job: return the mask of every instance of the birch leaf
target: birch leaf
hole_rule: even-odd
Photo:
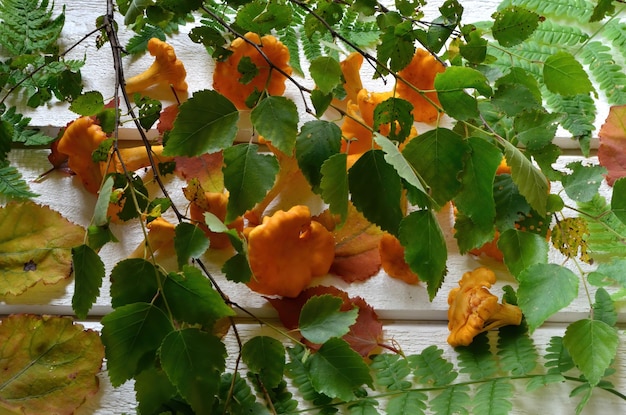
[[[0,297],[7,295],[20,295],[36,283],[41,282],[47,285],[57,283],[69,277],[72,271],[72,261],[71,248],[82,244],[85,231],[82,227],[73,224],[51,209],[31,202],[11,203],[0,209]]]
[[[104,354],[104,350],[97,333],[90,330],[84,330],[81,325],[73,324],[72,318],[28,315],[15,315],[0,321],[0,391],[0,413],[10,412],[28,415],[51,414],[71,414],[89,397],[94,395],[98,390],[98,380],[96,375],[100,370]]]

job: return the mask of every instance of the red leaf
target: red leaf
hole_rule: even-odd
[[[343,301],[342,310],[347,311],[356,306],[359,310],[358,316],[355,324],[351,326],[350,330],[343,338],[357,352],[363,356],[367,356],[379,345],[382,334],[382,324],[373,308],[366,303],[361,297],[350,298],[346,292],[331,286],[317,286],[306,289],[298,297],[292,298],[271,298],[265,297],[277,311],[280,319],[284,326],[289,330],[296,330],[298,327],[299,318],[301,310],[304,305],[311,297],[319,295],[328,294],[341,298]],[[311,349],[317,349],[321,345],[306,343]]]
[[[160,115],[159,120],[157,125],[157,129],[161,137],[166,131],[170,131],[173,127],[174,121],[178,114],[178,110],[179,108],[178,104],[173,104],[163,109]]]
[[[618,179],[626,176],[626,125],[624,121],[626,118],[626,105],[621,106],[612,106],[605,122],[598,133],[599,137],[599,141],[598,156],[600,164],[606,168],[608,172],[606,178],[609,185],[611,185]]]
[[[223,156],[222,152],[207,154],[197,157],[175,157],[176,166],[175,173],[188,182],[192,178],[198,179],[202,187],[205,191],[216,192],[220,192],[224,189],[222,169],[223,160]]]
[[[349,283],[357,281],[363,281],[378,273],[381,266],[381,259],[379,253],[378,247],[349,256],[336,256],[331,266],[330,273],[334,274],[340,277],[345,281]]]

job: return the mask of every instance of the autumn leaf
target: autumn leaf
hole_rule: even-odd
[[[347,282],[362,281],[367,279],[376,274],[382,265],[378,249],[378,243],[383,234],[380,228],[370,222],[350,204],[348,208],[348,215],[344,225],[332,231],[336,241],[335,252],[335,258],[329,272],[342,278]]]
[[[333,286],[316,286],[305,290],[296,298],[266,298],[277,311],[280,319],[284,326],[290,330],[298,329],[301,311],[303,307],[310,298],[328,294],[342,299],[343,303],[339,311],[345,312],[357,307],[358,311],[356,321],[342,338],[349,343],[351,347],[362,356],[367,356],[379,345],[382,334],[382,324],[373,308],[360,297],[350,298],[347,293]],[[310,343],[306,343],[314,349],[320,346]]]
[[[55,414],[71,414],[89,397],[94,395],[98,390],[98,380],[96,375],[100,370],[104,355],[104,350],[97,332],[85,329],[80,324],[73,324],[72,318],[28,315],[14,315],[0,321],[0,390],[0,413],[6,410],[26,415]]]
[[[11,203],[0,209],[0,297],[7,295],[20,295],[30,287],[39,282],[46,284],[55,284],[69,277],[72,271],[71,248],[83,243],[85,232],[83,228],[66,220],[58,213],[47,207],[38,205],[32,202]]]
[[[220,192],[224,189],[224,179],[222,171],[223,161],[223,152],[215,152],[217,153],[206,154],[196,157],[185,157],[181,156],[175,158],[176,166],[175,172],[178,176],[187,181],[193,179],[197,179],[200,183],[205,191]]]
[[[622,177],[626,176],[626,125],[624,125],[624,120],[626,116],[626,105],[620,106],[612,106],[605,122],[600,129],[598,133],[599,139],[599,145],[597,154],[600,164],[605,167],[608,171],[606,178],[609,185],[613,185],[614,181]]]

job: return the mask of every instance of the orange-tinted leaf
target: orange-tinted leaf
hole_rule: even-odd
[[[349,211],[347,219],[343,226],[333,231],[336,243],[335,254],[335,259],[331,268],[331,273],[340,276],[347,282],[360,281],[364,280],[374,275],[379,271],[381,264],[380,256],[378,250],[378,245],[383,233],[380,228],[372,224],[359,212],[355,209],[353,205],[349,205]]]
[[[266,298],[277,311],[280,319],[284,326],[289,330],[293,330],[297,329],[301,310],[305,303],[312,297],[327,294],[340,298],[344,301],[341,310],[344,311],[350,310],[357,306],[359,311],[357,319],[355,324],[350,327],[350,331],[342,338],[350,344],[354,350],[363,356],[367,356],[379,345],[382,334],[382,324],[373,308],[366,303],[362,298],[358,297],[350,298],[346,292],[331,286],[316,286],[304,290],[298,297],[292,298]],[[308,343],[309,347],[316,348],[320,346]]]
[[[198,179],[202,187],[205,191],[220,192],[224,190],[224,180],[222,171],[223,161],[223,156],[222,152],[207,154],[197,157],[175,157],[176,167],[175,172],[182,178],[188,181],[194,178]]]
[[[38,205],[32,202],[25,202],[21,203],[13,202],[0,209],[0,297],[8,294],[13,295],[20,295],[29,288],[39,282],[46,284],[55,284],[71,275],[71,248],[83,243],[85,232],[83,228],[68,221],[58,213],[47,207]]]
[[[85,329],[81,325],[73,324],[72,318],[28,315],[14,315],[0,321],[0,386],[0,412],[4,413],[3,409],[22,414],[59,414],[71,414],[89,397],[94,395],[98,390],[98,380],[96,375],[100,370],[104,356],[104,350],[97,332]]]
[[[178,114],[179,108],[179,104],[173,104],[163,109],[160,115],[159,120],[157,125],[157,129],[160,135],[163,135],[167,131],[172,130],[175,119]]]
[[[605,122],[598,133],[599,137],[599,141],[598,156],[600,164],[608,170],[607,177],[607,182],[611,185],[618,179],[626,176],[626,126],[623,122],[626,116],[626,105],[620,106],[612,106]]]

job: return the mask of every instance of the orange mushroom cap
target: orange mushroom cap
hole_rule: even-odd
[[[321,224],[312,220],[309,208],[303,205],[297,205],[286,211],[277,211],[271,216],[264,217],[262,224],[252,228],[246,228],[244,232],[248,241],[248,257],[253,276],[247,285],[253,290],[263,294],[295,297],[299,295],[304,288],[308,286],[313,278],[327,274],[333,261],[335,249],[335,242],[332,234]]]
[[[505,303],[499,304],[496,296],[492,295],[488,290],[496,280],[494,272],[486,267],[480,267],[472,271],[465,273],[459,283],[459,287],[451,290],[448,297],[449,308],[448,313],[448,326],[450,333],[447,341],[453,347],[470,345],[475,336],[482,332],[508,325],[519,325],[522,320],[522,313],[519,307]]]
[[[107,135],[95,121],[90,117],[80,117],[67,126],[57,144],[57,151],[68,156],[68,166],[81,180],[86,190],[93,194],[97,194],[103,178],[103,174],[99,164],[92,159],[92,154],[98,147],[101,143],[107,139]]]
[[[417,49],[415,54],[410,63],[403,69],[397,73],[403,80],[398,80],[396,87],[397,96],[412,103],[414,107],[412,112],[415,121],[429,123],[434,122],[439,116],[439,111],[421,94],[414,89],[425,91],[424,95],[435,104],[439,105],[439,101],[436,92],[434,92],[434,81],[437,74],[442,72],[446,69],[443,64],[433,57],[431,53],[423,49]]]
[[[216,192],[204,192],[203,195],[196,195],[200,196],[193,200],[190,206],[190,218],[199,222],[199,226],[206,234],[210,241],[210,248],[217,249],[224,249],[232,246],[228,234],[215,232],[211,231],[205,223],[204,212],[210,212],[223,222],[225,220],[227,212],[228,194]],[[236,229],[238,233],[242,233],[244,222],[242,217],[237,217],[235,220],[227,224],[228,229]]]
[[[177,58],[173,47],[167,43],[162,41],[157,38],[151,38],[148,42],[148,50],[155,59],[151,66],[144,72],[126,80],[125,90],[128,94],[143,91],[155,85],[162,84],[171,85],[177,92],[186,92],[188,88],[186,77],[186,71],[182,62]]]
[[[226,97],[239,109],[246,109],[246,99],[255,91],[266,91],[270,95],[282,95],[285,90],[286,77],[278,71],[273,69],[261,54],[249,41],[257,45],[272,63],[286,74],[291,75],[292,69],[289,63],[290,57],[288,48],[272,35],[266,35],[260,38],[257,34],[249,32],[244,36],[246,40],[239,38],[232,42],[230,48],[233,52],[225,61],[217,61],[213,76],[213,88]],[[249,82],[244,84],[239,81],[240,77],[237,76],[239,63],[243,57],[248,57],[258,70],[257,75]]]
[[[418,275],[410,269],[410,267],[405,259],[405,250],[398,239],[389,233],[384,233],[379,242],[379,250],[382,266],[384,270],[390,277],[398,279],[410,284],[417,284],[419,281]]]

